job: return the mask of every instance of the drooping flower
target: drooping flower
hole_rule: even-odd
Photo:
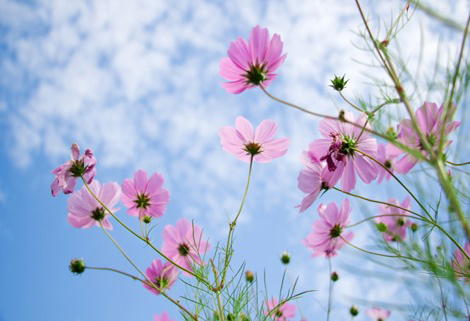
[[[391,172],[393,173],[395,170],[395,165],[397,160],[398,154],[396,153],[396,149],[393,145],[389,144],[379,144],[378,147],[376,158],[379,162]],[[392,175],[380,165],[376,163],[378,170],[378,178],[377,182],[380,184],[384,179],[389,180],[391,179]]]
[[[154,317],[154,321],[174,321],[174,320],[169,318],[169,316],[167,312],[164,312],[160,315],[162,316],[156,315]]]
[[[391,313],[390,311],[375,307],[367,310],[367,314],[370,318],[371,320],[376,321],[384,321],[389,317]]]
[[[147,268],[146,273],[147,278],[152,282],[155,287],[151,286],[144,282],[144,287],[157,295],[170,289],[176,281],[178,276],[178,272],[175,266],[168,262],[163,263],[158,259],[152,261],[151,266]]]
[[[252,29],[248,43],[241,37],[231,43],[227,53],[228,57],[222,58],[220,65],[220,75],[229,81],[222,85],[227,91],[235,94],[239,94],[247,89],[260,85],[266,87],[278,76],[274,73],[285,60],[286,54],[282,55],[283,43],[278,34],[274,34],[271,39],[267,28],[262,28],[258,25]]]
[[[459,249],[457,249],[454,253],[454,258],[452,261],[452,266],[454,270],[454,271],[458,277],[462,277],[464,278],[466,282],[470,283],[470,261],[464,253]],[[470,242],[467,242],[463,248],[463,249],[470,257]]]
[[[188,220],[183,218],[176,222],[176,226],[169,225],[165,226],[163,233],[163,237],[162,252],[170,259],[182,267],[192,272],[192,264],[202,264],[202,255],[208,251],[211,245],[206,241],[202,241],[202,229],[198,226],[193,224]],[[189,273],[182,271],[185,275],[190,276]]]
[[[162,216],[165,212],[167,204],[169,203],[170,195],[169,191],[163,188],[164,179],[162,175],[158,173],[154,173],[148,180],[147,176],[147,172],[141,169],[135,172],[133,180],[129,179],[125,179],[122,185],[122,203],[128,208],[127,213],[132,216],[137,216],[141,219],[147,216],[155,217],[157,218]]]
[[[370,137],[368,131],[361,128],[370,129],[370,124],[365,125],[368,117],[364,115],[355,120],[352,112],[344,112],[344,118],[349,121],[355,123],[359,126],[331,119],[323,119],[320,124],[319,128],[321,133],[324,138],[316,140],[311,143],[309,152],[312,157],[321,161],[326,161],[327,167],[330,172],[338,172],[334,174],[341,177],[341,186],[344,191],[349,192],[356,186],[356,173],[367,184],[373,181],[376,177],[378,172],[376,164],[374,161],[360,153],[358,150],[374,158],[377,152],[377,144],[376,139]]]
[[[266,308],[264,311],[265,316],[269,315],[272,320],[279,321],[285,321],[290,320],[295,317],[296,313],[296,309],[295,305],[288,302],[283,303],[278,308],[279,302],[275,297],[270,300],[265,300]]]
[[[451,132],[455,131],[461,122],[445,120],[445,114],[446,106],[442,105],[439,109],[435,103],[425,102],[422,107],[418,108],[415,114],[417,119],[418,125],[433,150],[437,149],[442,139],[444,139],[444,147],[446,147],[453,141],[447,141],[447,137]],[[425,157],[428,156],[419,137],[418,133],[414,130],[410,119],[406,119],[401,121],[398,127],[398,140],[402,143],[412,148],[419,150]],[[397,172],[402,173],[406,173],[414,167],[420,161],[411,154],[406,154],[398,160],[395,167]],[[398,154],[402,154],[405,152],[394,146],[393,145],[394,153]],[[455,110],[455,106],[452,108]]]
[[[100,226],[100,221],[104,228],[112,230],[112,225],[108,220],[109,214],[97,200],[93,197],[84,185],[80,190],[72,195],[68,200],[68,222],[73,226],[77,228],[89,228],[95,225]],[[114,182],[110,182],[102,185],[95,179],[89,186],[94,195],[110,210],[114,213],[119,209],[114,208],[119,201],[121,194],[120,186]]]
[[[303,244],[313,251],[312,257],[324,255],[327,257],[337,256],[337,252],[345,243],[344,239],[349,242],[353,237],[353,232],[345,232],[344,229],[349,224],[351,208],[347,198],[342,204],[341,209],[333,202],[325,206],[326,205],[320,204],[318,211],[320,217],[313,224],[313,232],[304,239]]]
[[[253,161],[264,163],[270,162],[273,158],[278,158],[286,154],[289,144],[289,138],[272,139],[277,131],[277,124],[271,120],[263,120],[257,127],[255,133],[250,122],[242,116],[236,117],[236,128],[229,126],[225,126],[219,130],[219,135],[221,139],[222,148],[227,152],[233,155],[237,158],[245,162],[249,162],[253,156]]]
[[[77,144],[73,143],[71,146],[71,159],[50,172],[55,175],[55,178],[51,185],[51,192],[53,196],[58,196],[61,189],[65,194],[69,194],[73,192],[75,188],[77,179],[82,176],[88,185],[91,183],[96,174],[95,164],[96,166],[96,160],[91,149],[87,149],[84,154],[80,157],[80,150]]]
[[[383,234],[387,241],[403,241],[406,237],[407,232],[407,228],[411,226],[412,223],[409,221],[407,217],[410,213],[402,209],[388,205],[380,204],[379,207],[380,215],[386,215],[388,216],[377,217],[375,220],[376,223],[381,223],[385,224],[386,228]],[[389,198],[388,203],[399,206],[406,209],[411,210],[410,202],[410,198],[406,197],[404,201],[401,204],[396,198]]]

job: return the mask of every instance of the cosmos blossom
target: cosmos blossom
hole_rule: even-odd
[[[378,172],[377,167],[375,162],[369,158],[358,152],[358,150],[363,152],[372,157],[375,157],[377,152],[377,144],[376,139],[370,137],[368,132],[362,129],[366,123],[367,116],[363,115],[356,120],[351,112],[344,112],[344,118],[349,121],[358,124],[359,126],[331,119],[323,119],[320,123],[319,129],[324,138],[313,141],[310,145],[310,153],[312,157],[320,161],[326,161],[327,167],[330,172],[334,172],[339,171],[335,175],[341,176],[341,186],[344,191],[349,192],[356,186],[356,172],[363,181],[368,184],[372,182],[377,176]],[[364,128],[371,129],[368,123]]]
[[[96,174],[95,164],[96,166],[96,160],[91,149],[87,149],[84,154],[80,157],[80,148],[75,142],[71,146],[71,159],[50,172],[55,176],[55,178],[51,185],[51,192],[53,196],[58,196],[61,189],[65,194],[69,194],[74,191],[76,184],[78,178],[83,177],[87,184],[91,183]]]
[[[403,241],[406,237],[407,229],[412,223],[408,220],[409,212],[389,205],[379,204],[380,215],[391,215],[389,216],[377,217],[375,220],[376,223],[384,223],[387,229],[383,234],[387,241]],[[411,210],[410,202],[410,198],[406,197],[404,201],[401,204],[396,198],[391,198],[386,202],[388,203],[399,206],[406,209]],[[392,216],[392,214],[396,215],[398,216]]]
[[[375,307],[374,308],[368,309],[367,312],[366,312],[370,319],[374,321],[384,321],[390,316],[391,312],[387,310]]]
[[[169,225],[165,226],[163,233],[163,242],[161,250],[166,256],[179,265],[187,270],[192,271],[192,264],[202,264],[202,260],[201,256],[209,250],[210,244],[206,241],[202,241],[202,229],[183,217],[176,224],[176,226]],[[185,275],[190,276],[190,274],[183,271]]]
[[[266,303],[266,310],[264,310],[265,317],[270,314],[270,318],[275,321],[285,321],[290,320],[295,317],[296,313],[296,309],[295,305],[288,302],[283,303],[280,307],[276,307],[279,305],[279,301],[275,298],[270,299],[272,300],[266,300],[265,305]]]
[[[435,103],[425,102],[422,107],[418,108],[415,113],[419,127],[433,149],[437,149],[442,139],[444,139],[444,147],[447,147],[453,141],[447,141],[447,136],[458,128],[461,122],[445,120],[445,112],[446,108],[443,104],[439,109]],[[398,127],[398,140],[402,143],[410,147],[419,150],[424,156],[428,156],[425,150],[417,132],[414,130],[410,119],[406,119],[401,121]],[[396,171],[400,173],[406,173],[414,167],[419,161],[417,158],[410,154],[405,153],[397,147],[393,146],[393,153],[403,155],[396,163]]]
[[[122,203],[128,208],[127,213],[132,216],[137,216],[141,219],[147,216],[155,217],[157,218],[163,216],[170,199],[170,192],[163,188],[164,179],[162,175],[158,173],[154,173],[149,179],[147,176],[147,172],[141,169],[135,172],[133,180],[129,179],[125,179],[122,185]]]
[[[464,253],[459,249],[457,249],[454,253],[454,258],[452,261],[452,266],[456,274],[460,277],[464,277],[466,282],[470,284],[470,261]],[[469,255],[470,255],[470,242],[467,242],[463,248],[464,251]]]
[[[152,261],[151,266],[147,268],[146,273],[147,278],[153,283],[156,288],[148,284],[144,283],[144,287],[157,295],[171,288],[176,281],[178,276],[178,272],[175,266],[168,262],[162,263],[159,259],[155,259],[157,260]]]
[[[263,120],[257,127],[255,132],[250,122],[242,116],[236,117],[236,128],[229,126],[225,126],[219,130],[219,135],[221,139],[221,144],[223,149],[237,158],[245,162],[250,162],[252,156],[254,161],[264,163],[270,162],[273,158],[278,158],[286,154],[289,144],[289,138],[272,139],[277,131],[277,124],[271,120]]]
[[[220,67],[220,75],[228,81],[222,85],[230,93],[238,94],[250,88],[260,85],[267,87],[277,76],[274,72],[279,68],[286,58],[286,54],[282,55],[283,43],[278,34],[274,34],[271,39],[267,28],[262,28],[258,25],[251,30],[248,43],[241,37],[231,43],[227,53],[228,57],[221,58]]]
[[[156,315],[154,317],[154,321],[174,321],[174,320],[169,318],[169,316],[167,312],[164,312],[160,315],[162,316]]]
[[[329,258],[337,255],[337,251],[346,243],[343,238],[349,242],[353,237],[353,232],[344,232],[345,227],[349,224],[351,208],[347,198],[339,209],[335,202],[325,205],[321,204],[318,210],[320,217],[313,224],[313,232],[306,237],[303,242],[304,245],[313,251],[312,257],[324,255]]]
[[[100,221],[104,228],[112,230],[112,225],[108,220],[109,214],[97,200],[93,197],[84,185],[78,192],[72,194],[72,195],[68,200],[68,222],[73,226],[77,228],[89,228],[95,225],[100,226]],[[119,201],[121,194],[120,186],[114,182],[110,182],[102,185],[95,179],[89,186],[94,195],[110,210],[114,213],[119,209],[114,208]]]

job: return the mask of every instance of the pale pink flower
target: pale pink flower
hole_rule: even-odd
[[[257,127],[255,133],[250,122],[242,116],[236,117],[236,128],[229,126],[225,126],[219,130],[219,135],[221,139],[222,148],[227,152],[233,155],[237,158],[245,162],[249,162],[253,156],[253,161],[264,163],[270,162],[273,158],[278,158],[286,154],[289,144],[289,138],[272,139],[277,131],[277,124],[271,120],[263,120]]]
[[[312,257],[324,255],[328,257],[336,256],[338,250],[342,248],[345,243],[343,238],[349,242],[353,237],[353,232],[345,232],[344,230],[350,221],[350,215],[351,209],[347,198],[342,204],[341,209],[333,202],[325,206],[326,205],[321,204],[318,210],[320,218],[313,223],[313,232],[304,239],[303,244],[313,251]]]
[[[460,124],[460,122],[449,120],[445,123],[445,114],[446,106],[442,105],[439,109],[435,103],[426,102],[415,113],[419,127],[433,149],[437,149],[442,139],[444,139],[444,147],[446,147],[453,141],[446,141],[447,137],[451,132],[455,131]],[[426,158],[427,154],[424,150],[423,145],[419,137],[418,133],[414,130],[410,119],[406,119],[401,121],[398,127],[398,140],[402,143],[410,147],[419,150]],[[402,173],[406,173],[414,167],[418,163],[418,159],[410,154],[406,154],[398,160],[395,167],[397,172]],[[405,152],[394,146],[392,147],[394,150],[393,152],[397,154],[402,154]]]
[[[160,315],[162,316],[156,315],[154,317],[154,321],[174,321],[174,320],[169,318],[169,316],[167,312],[164,312]]]
[[[100,226],[100,221],[104,228],[112,230],[112,225],[108,220],[109,214],[97,200],[93,197],[84,185],[79,191],[73,194],[68,200],[68,222],[73,226],[79,228],[89,228],[95,225]],[[114,208],[119,201],[121,194],[120,186],[114,182],[110,182],[102,185],[95,179],[89,186],[94,195],[110,210],[114,213],[119,209]]]
[[[321,161],[326,161],[329,172],[338,172],[334,174],[341,177],[341,186],[344,191],[349,192],[356,186],[356,173],[367,184],[373,181],[376,177],[378,172],[376,164],[374,161],[358,152],[357,149],[372,157],[376,157],[377,147],[376,139],[372,138],[366,130],[362,131],[362,128],[366,122],[367,116],[361,116],[355,120],[352,112],[344,112],[344,118],[359,125],[357,126],[347,123],[331,119],[323,119],[320,124],[319,128],[321,133],[324,138],[313,141],[310,145],[310,153],[312,157]],[[369,123],[365,129],[370,129]]]
[[[376,223],[384,223],[387,228],[383,235],[387,241],[403,241],[406,237],[407,232],[407,228],[412,224],[407,217],[410,213],[404,210],[389,205],[379,204],[380,215],[391,215],[389,216],[378,217],[374,219]],[[406,209],[411,210],[410,200],[408,196],[401,204],[396,198],[389,198],[388,203],[399,206]]]
[[[96,160],[91,149],[87,149],[84,154],[80,157],[80,150],[78,145],[74,143],[71,147],[71,160],[68,161],[52,171],[50,172],[55,175],[55,178],[51,185],[51,192],[53,196],[57,196],[62,188],[63,194],[69,194],[73,192],[78,178],[83,177],[87,184],[91,183],[96,174],[95,164],[96,166]]]
[[[202,260],[201,256],[209,250],[210,244],[206,241],[202,241],[202,231],[200,227],[193,224],[188,220],[183,218],[176,222],[176,227],[171,225],[164,226],[163,237],[162,252],[170,259],[182,267],[192,272],[192,264],[202,264]],[[188,273],[183,271],[185,275],[190,276]]]
[[[454,253],[454,258],[452,261],[452,266],[455,272],[459,277],[463,277],[467,283],[470,283],[470,261],[464,253],[459,249],[457,249]],[[470,244],[468,241],[463,248],[464,251],[469,255],[470,255]]]
[[[391,313],[390,311],[375,307],[374,308],[368,309],[366,313],[370,318],[371,320],[376,321],[384,321],[389,317]]]
[[[296,309],[295,305],[288,302],[283,303],[280,307],[278,307],[279,303],[278,299],[273,298],[265,301],[266,306],[266,310],[264,310],[264,315],[266,316],[270,315],[270,319],[277,321],[285,321],[290,320],[295,317],[296,313]]]
[[[133,180],[129,179],[125,179],[122,185],[122,203],[128,208],[127,213],[132,216],[138,216],[142,220],[145,216],[160,217],[165,213],[167,204],[169,203],[170,197],[170,192],[163,188],[164,179],[162,175],[158,173],[154,173],[148,180],[147,176],[147,172],[141,169],[135,172]]]
[[[390,172],[394,173],[396,161],[397,161],[398,154],[396,153],[396,149],[393,145],[389,144],[379,144],[378,147],[376,158],[382,165],[389,169]],[[389,180],[391,179],[392,175],[380,165],[376,163],[378,170],[378,183],[381,183],[384,179]]]
[[[144,282],[144,287],[157,295],[170,289],[176,281],[178,276],[178,272],[175,266],[168,262],[163,263],[158,259],[152,261],[151,266],[147,268],[146,273],[147,278],[153,283],[156,289],[148,284]]]
[[[220,65],[220,75],[229,81],[222,85],[227,91],[235,94],[239,94],[247,89],[260,85],[266,87],[278,76],[274,73],[284,61],[286,54],[282,55],[283,43],[278,34],[274,34],[271,39],[267,28],[262,28],[258,25],[252,29],[248,43],[244,39],[240,37],[235,41],[231,43],[227,53],[228,57],[222,58]]]

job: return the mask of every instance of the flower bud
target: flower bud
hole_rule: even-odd
[[[331,83],[330,87],[339,92],[340,92],[345,88],[347,83],[350,80],[345,80],[345,75],[344,75],[341,77],[339,77],[335,75],[335,79],[331,80],[330,79]]]
[[[80,274],[84,272],[86,268],[85,263],[83,260],[84,259],[72,259],[69,266],[70,271],[75,274]]]
[[[387,226],[382,222],[376,224],[376,228],[381,232],[385,232],[387,230]]]
[[[247,272],[246,270],[246,281],[252,283],[254,280],[254,273],[252,271],[248,270]]]
[[[146,215],[143,220],[144,223],[147,224],[151,223],[152,219],[153,219],[152,216],[148,216]]]
[[[393,127],[389,127],[386,132],[387,136],[388,136],[392,139],[394,140],[398,138],[398,134],[397,133]]]
[[[290,256],[288,252],[287,251],[283,251],[285,252],[282,252],[281,257],[281,262],[286,265],[289,264],[290,260]]]
[[[416,232],[418,229],[418,225],[416,223],[412,223],[411,226],[411,228],[412,232]]]
[[[335,282],[339,280],[339,276],[337,272],[335,270],[331,275],[331,279],[334,283]]]
[[[354,317],[358,315],[359,313],[358,307],[356,305],[352,305],[350,309],[350,313],[352,317]]]

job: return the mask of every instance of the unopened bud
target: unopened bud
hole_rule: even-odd
[[[254,273],[252,271],[248,270],[245,275],[246,275],[246,281],[252,283],[254,280]]]
[[[398,134],[397,133],[393,127],[389,127],[386,132],[387,136],[388,136],[392,139],[394,140],[398,138]]]
[[[75,274],[80,274],[84,272],[86,268],[85,263],[83,260],[84,259],[72,259],[69,266],[70,271]]]
[[[376,224],[376,228],[381,232],[385,232],[387,230],[387,226],[382,222]]]
[[[286,265],[290,263],[290,256],[288,252],[287,251],[283,251],[285,252],[282,252],[281,257],[281,262]]]
[[[350,313],[352,316],[353,317],[357,316],[359,313],[358,307],[356,305],[352,305],[350,309]]]
[[[144,223],[147,224],[151,223],[151,222],[153,218],[152,216],[145,216],[143,220]]]
[[[411,228],[412,232],[416,232],[418,229],[418,225],[416,223],[412,223],[411,226]]]
[[[334,283],[335,282],[339,280],[339,276],[337,272],[333,272],[331,275],[331,279]]]
[[[339,77],[335,75],[335,79],[331,80],[330,79],[331,83],[330,87],[339,92],[340,92],[345,88],[347,83],[350,80],[345,80],[345,75],[344,75],[341,77]]]
[[[344,121],[346,120],[345,117],[345,111],[343,110],[342,109],[339,113],[338,118],[340,121]]]

